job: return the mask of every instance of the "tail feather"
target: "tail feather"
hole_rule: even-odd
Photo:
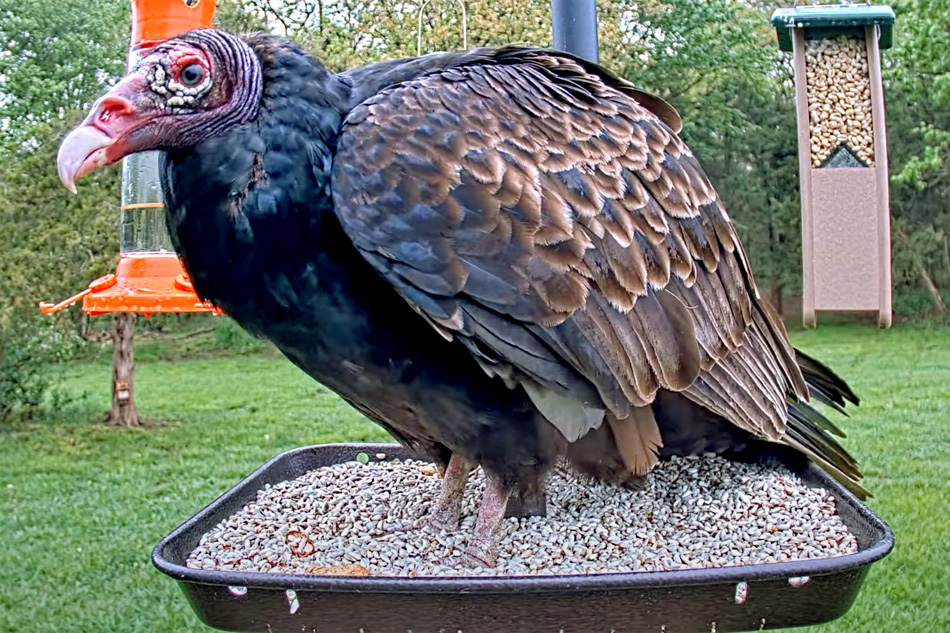
[[[805,418],[811,423],[834,435],[843,438],[847,437],[845,433],[827,417],[808,403],[800,401],[796,403],[796,410],[793,415],[799,415]]]
[[[846,437],[842,430],[821,412],[807,403],[790,396],[787,403],[789,415],[784,441],[806,455],[821,466],[838,481],[861,499],[871,496],[870,492],[858,482],[862,477],[856,460],[832,436]],[[825,365],[796,349],[796,359],[807,384],[811,397],[835,410],[847,415],[844,409],[847,403],[858,404],[859,398],[844,381]]]
[[[681,393],[661,390],[652,406],[638,409],[632,419],[616,420],[608,413],[607,421],[574,442],[568,444],[566,458],[575,470],[599,480],[631,488],[643,486],[643,475],[652,468],[658,456],[703,454],[710,451],[739,457],[748,449],[754,452],[758,445],[787,445],[817,464],[860,499],[868,498],[872,494],[859,482],[862,478],[858,463],[834,437],[845,437],[844,432],[819,410],[790,390],[785,401],[788,413],[784,436],[777,442],[759,440],[718,414]],[[796,350],[795,355],[808,392],[813,399],[845,415],[845,405],[859,403],[859,399],[845,382],[822,363]]]
[[[796,360],[810,389],[819,391],[828,399],[842,407],[848,402],[857,405],[861,404],[859,398],[844,381],[829,368],[819,361],[795,348]]]
[[[789,445],[803,453],[820,466],[836,480],[860,499],[866,499],[873,496],[864,486],[860,484],[858,478],[847,474],[843,472],[834,464],[825,459],[821,456],[802,444],[792,437],[786,437],[785,440]]]
[[[832,400],[821,390],[809,385],[809,397],[833,409],[838,413],[846,417],[849,417],[849,413],[845,410],[843,406]],[[846,437],[842,432],[841,437]]]
[[[856,460],[833,438],[819,426],[805,416],[801,415],[796,406],[790,406],[789,411],[791,416],[786,431],[786,437],[791,437],[836,466],[839,470],[857,478],[861,477]]]

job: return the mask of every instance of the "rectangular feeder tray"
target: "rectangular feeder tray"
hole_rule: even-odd
[[[394,444],[331,444],[296,449],[280,454],[161,540],[153,550],[153,564],[176,580],[202,622],[224,630],[284,633],[431,633],[502,633],[512,631],[532,633],[656,632],[675,633],[742,631],[818,624],[838,618],[851,607],[870,565],[889,553],[895,540],[889,526],[815,465],[795,469],[809,485],[824,487],[835,496],[839,515],[860,544],[858,553],[832,558],[691,570],[560,576],[438,577],[330,577],[191,569],[184,564],[203,534],[253,500],[264,486],[296,478],[313,469],[355,460],[358,453],[385,454],[385,460],[413,458],[411,451]]]

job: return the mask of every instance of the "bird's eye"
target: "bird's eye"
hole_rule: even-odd
[[[191,87],[199,84],[204,79],[205,71],[203,67],[199,64],[189,64],[183,68],[180,74],[180,80],[183,85]]]

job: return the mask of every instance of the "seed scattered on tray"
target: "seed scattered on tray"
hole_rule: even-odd
[[[186,562],[191,568],[297,574],[401,576],[580,574],[668,570],[775,562],[838,556],[857,552],[858,543],[835,512],[834,498],[824,489],[807,487],[790,471],[756,464],[733,463],[717,457],[674,459],[656,466],[644,491],[629,491],[581,480],[571,472],[554,472],[547,485],[548,516],[505,520],[496,568],[469,568],[459,562],[473,529],[484,481],[480,471],[474,473],[466,493],[461,529],[453,535],[418,526],[438,496],[441,480],[431,464],[410,460],[363,464],[355,461],[318,469],[261,490],[254,501],[204,535]]]

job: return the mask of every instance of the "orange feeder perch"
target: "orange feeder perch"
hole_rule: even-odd
[[[120,232],[120,259],[115,273],[96,279],[83,291],[57,304],[42,302],[38,305],[45,314],[51,314],[82,300],[83,312],[92,315],[120,312],[140,313],[146,315],[162,312],[221,312],[198,298],[173,249],[165,227],[164,208],[159,180],[158,151],[132,155],[123,160]],[[215,0],[132,0],[132,31],[128,67],[132,68],[151,47],[164,40],[194,29],[211,27],[215,8]]]

